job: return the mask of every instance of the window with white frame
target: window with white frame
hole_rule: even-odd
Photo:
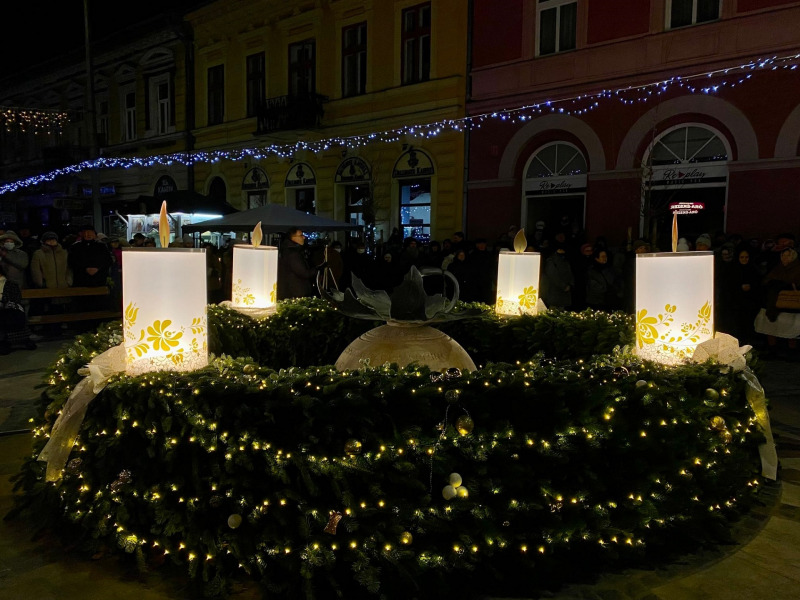
[[[257,116],[258,112],[261,108],[266,98],[266,85],[265,54],[263,51],[246,57],[246,117],[252,117]]]
[[[136,101],[135,84],[123,87],[120,94],[121,102],[122,128],[122,141],[131,141],[136,139]]]
[[[537,16],[538,32],[537,55],[542,56],[576,49],[577,33],[577,2],[573,0],[537,0]]]
[[[289,92],[291,97],[301,97],[316,93],[316,64],[315,39],[311,39],[289,44]]]
[[[403,10],[401,15],[402,23],[401,39],[402,47],[402,83],[406,85],[430,80],[431,54],[431,3],[428,2]]]
[[[103,146],[107,145],[109,141],[109,105],[108,92],[103,93],[98,95],[96,101],[96,113],[97,125],[98,145]]]
[[[698,126],[681,126],[666,134],[654,142],[650,157],[651,165],[656,166],[683,165],[721,161],[725,161],[729,158],[725,144],[715,132],[707,128]]]
[[[572,144],[564,142],[555,142],[544,146],[535,154],[527,169],[526,178],[564,177],[585,174],[587,170],[587,162],[581,151]]]
[[[342,96],[346,97],[364,94],[366,90],[367,57],[366,22],[362,22],[342,29]]]
[[[148,82],[149,102],[149,120],[148,129],[152,134],[161,135],[174,131],[173,121],[172,85],[171,78],[167,72],[150,78]]]
[[[667,29],[672,29],[707,22],[719,19],[721,7],[721,0],[667,0]]]

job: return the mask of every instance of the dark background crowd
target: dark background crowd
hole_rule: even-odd
[[[424,272],[450,271],[458,282],[461,301],[495,304],[498,254],[504,250],[513,250],[518,231],[513,225],[494,239],[467,239],[463,232],[453,232],[449,238],[425,242],[402,236],[396,228],[386,241],[369,249],[359,237],[347,237],[344,243],[324,238],[308,238],[296,227],[282,235],[278,299],[317,295],[316,283],[345,290],[356,275],[368,288],[393,291],[413,266]],[[16,232],[0,230],[0,274],[4,297],[0,306],[0,348],[14,348],[16,332],[24,328],[27,315],[65,313],[74,310],[106,309],[121,310],[122,267],[125,248],[155,246],[154,239],[137,233],[131,240],[106,236],[89,227],[63,237],[52,230],[35,235],[25,227]],[[526,251],[542,253],[540,295],[547,307],[578,311],[588,308],[604,311],[634,312],[635,254],[672,249],[651,246],[648,241],[630,239],[622,245],[610,245],[603,235],[590,240],[582,229],[565,217],[553,225],[539,221],[532,232],[524,232]],[[795,249],[795,235],[788,232],[765,239],[747,239],[735,234],[704,234],[679,239],[678,251],[706,250],[715,253],[715,330],[732,334],[745,344],[767,339],[768,348],[774,348],[776,335],[761,336],[754,330],[754,320],[761,311],[769,321],[775,321],[783,310],[775,306],[778,291],[800,287],[800,266]],[[198,244],[206,248],[208,303],[230,299],[233,247],[238,241],[230,240],[221,248],[209,243]],[[28,288],[54,288],[106,286],[110,287],[110,295],[81,297],[79,302],[71,298],[22,299],[19,291]],[[32,348],[35,341],[67,325],[43,325],[17,345]],[[195,247],[199,242],[188,235],[173,242],[171,246]],[[799,331],[786,335],[788,348],[792,350]]]

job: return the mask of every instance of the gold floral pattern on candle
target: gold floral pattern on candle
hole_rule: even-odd
[[[523,307],[527,309],[533,308],[536,306],[538,297],[538,290],[533,287],[535,286],[528,286],[523,288],[523,293],[519,297],[519,304]]]
[[[692,323],[681,323],[677,330],[674,323],[674,314],[677,309],[676,305],[666,304],[663,311],[655,315],[649,314],[645,308],[638,311],[636,317],[636,331],[637,349],[642,350],[652,344],[653,349],[673,355],[678,359],[690,359],[696,345],[700,340],[702,334],[710,334],[710,323],[712,314],[710,301],[706,301],[698,311],[696,320]],[[650,358],[645,351],[641,354],[646,358]]]
[[[139,364],[138,373],[177,366],[189,371],[200,366],[194,358],[207,351],[207,343],[202,336],[206,329],[206,321],[204,317],[193,317],[189,329],[194,336],[190,341],[182,342],[185,330],[182,326],[179,330],[171,330],[172,321],[168,319],[158,319],[145,328],[140,329],[137,334],[136,325],[139,309],[134,303],[129,303],[124,312],[123,323],[126,340],[134,340],[133,344],[128,344],[126,350],[126,361],[128,365]],[[167,352],[158,356],[146,356],[154,352]],[[192,354],[192,360],[188,360],[187,350]],[[198,336],[202,339],[202,343],[198,340]],[[188,348],[182,347],[188,343]],[[140,368],[146,365],[150,368]]]
[[[233,304],[238,305],[251,306],[255,304],[255,296],[252,292],[252,289],[244,286],[242,279],[238,279],[233,285]]]

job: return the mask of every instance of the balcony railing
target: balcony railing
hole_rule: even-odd
[[[278,131],[315,128],[319,126],[324,113],[323,105],[329,98],[318,94],[308,94],[301,96],[282,96],[266,99],[260,108],[257,115],[257,135]]]

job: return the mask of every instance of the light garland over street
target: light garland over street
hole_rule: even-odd
[[[102,157],[0,185],[0,195],[37,185],[67,175],[71,175],[93,169],[118,168],[146,168],[179,164],[188,166],[199,163],[214,163],[222,161],[260,160],[270,156],[288,159],[305,150],[315,153],[325,152],[333,148],[355,149],[375,143],[394,143],[409,137],[424,139],[433,138],[446,131],[461,132],[478,128],[487,121],[496,119],[513,123],[529,121],[543,114],[582,115],[600,106],[601,102],[612,100],[628,105],[648,102],[677,87],[693,94],[715,94],[727,88],[733,88],[751,81],[754,73],[775,71],[780,69],[797,70],[800,59],[800,53],[788,56],[765,58],[733,66],[685,76],[676,76],[636,86],[630,86],[548,100],[514,108],[428,123],[414,124],[383,131],[350,136],[337,136],[313,141],[301,140],[291,144],[275,144],[253,148],[177,153],[144,157]]]

